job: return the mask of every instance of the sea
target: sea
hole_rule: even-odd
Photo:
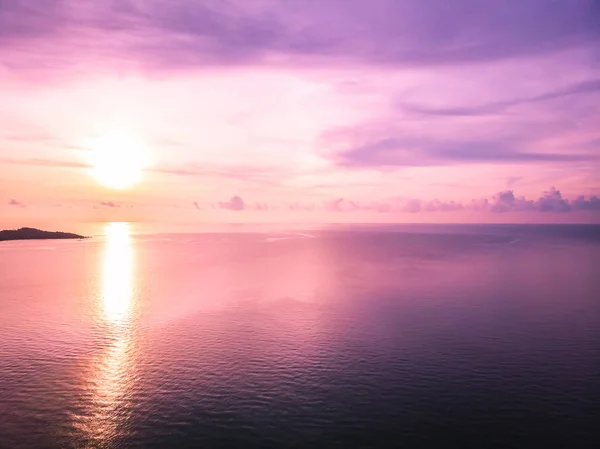
[[[288,230],[241,229],[234,232],[136,234],[128,223],[110,223],[91,239],[0,242],[0,448],[550,448],[597,448],[600,399],[600,225],[350,225]]]

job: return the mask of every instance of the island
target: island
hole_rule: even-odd
[[[72,233],[58,232],[53,232],[45,231],[33,228],[24,227],[16,230],[4,230],[0,231],[0,241],[17,240],[29,240],[52,239],[83,239],[87,237]]]

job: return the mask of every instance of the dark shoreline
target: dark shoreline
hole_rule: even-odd
[[[30,240],[46,240],[69,239],[85,239],[90,237],[82,236],[74,233],[58,232],[45,231],[33,228],[24,227],[16,230],[4,230],[0,231],[0,241]]]

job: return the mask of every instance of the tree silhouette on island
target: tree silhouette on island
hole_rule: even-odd
[[[72,233],[58,232],[53,232],[45,231],[33,228],[24,227],[16,230],[4,230],[0,231],[0,241],[17,240],[30,240],[53,239],[83,239],[87,237]]]

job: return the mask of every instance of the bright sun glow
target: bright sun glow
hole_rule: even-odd
[[[146,153],[144,147],[139,140],[126,133],[121,133],[113,132],[96,139],[91,144],[93,173],[99,182],[106,187],[116,189],[122,189],[130,187],[136,184],[141,180],[142,174],[146,159]]]

